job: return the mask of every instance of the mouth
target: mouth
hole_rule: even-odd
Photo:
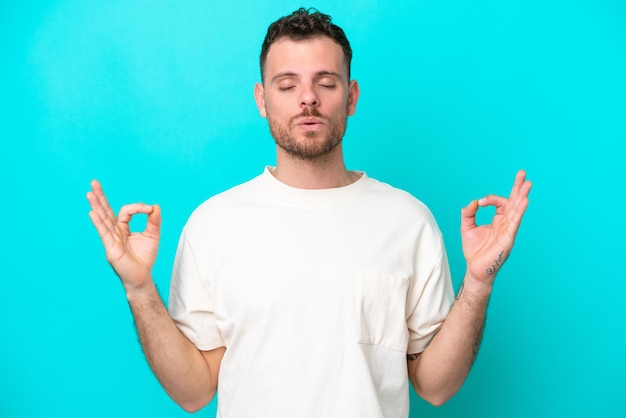
[[[317,130],[321,129],[324,125],[324,123],[321,119],[317,118],[307,117],[301,119],[297,121],[296,126],[297,127],[304,130],[309,131]]]

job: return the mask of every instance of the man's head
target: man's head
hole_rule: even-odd
[[[332,23],[331,17],[314,9],[308,9],[300,8],[290,15],[282,17],[270,25],[263,43],[260,56],[260,65],[262,82],[265,82],[265,66],[268,52],[273,43],[282,38],[286,38],[295,41],[307,40],[318,37],[328,37],[338,44],[342,48],[347,74],[347,80],[350,80],[350,70],[352,55],[352,50],[349,42],[343,30],[338,26]]]
[[[341,156],[341,142],[347,125],[347,117],[354,114],[359,94],[358,82],[349,79],[349,57],[345,54],[346,49],[334,39],[340,38],[351,56],[350,47],[343,31],[330,23],[330,17],[317,12],[311,13],[301,8],[288,17],[282,18],[270,26],[261,57],[263,80],[255,85],[255,98],[260,115],[268,119],[270,130],[278,147],[278,157],[287,156],[302,160],[328,160],[328,156]]]

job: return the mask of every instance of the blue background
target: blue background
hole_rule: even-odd
[[[362,97],[345,139],[347,165],[413,193],[431,207],[445,236],[457,289],[465,270],[458,235],[460,207],[487,193],[507,194],[517,168],[525,168],[534,184],[530,205],[511,259],[499,275],[490,306],[483,346],[470,377],[458,395],[438,410],[412,396],[412,417],[482,417],[625,416],[624,379],[624,285],[623,252],[625,192],[622,143],[626,140],[626,6],[622,0],[490,1],[364,1],[356,2],[318,1],[314,6],[329,14],[346,30],[354,48],[353,75],[360,82]],[[165,298],[178,234],[191,211],[207,197],[259,174],[265,164],[274,164],[274,146],[264,119],[259,117],[251,93],[259,78],[258,53],[268,24],[301,5],[290,1],[273,1],[271,6],[250,0],[222,2],[196,1],[4,1],[0,5],[0,166],[1,272],[0,417],[166,417],[187,416],[164,393],[143,359],[121,285],[104,260],[101,244],[89,220],[85,195],[92,177],[102,181],[114,208],[135,200],[162,204],[164,220],[162,244],[154,275]],[[214,416],[214,402],[197,416]]]

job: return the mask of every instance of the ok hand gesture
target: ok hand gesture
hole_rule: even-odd
[[[526,173],[521,169],[517,174],[509,199],[499,196],[489,195],[479,200],[474,200],[466,207],[462,209],[461,230],[463,251],[467,264],[467,273],[486,284],[492,284],[496,273],[510,254],[520,223],[528,204],[528,195],[532,184],[525,180]],[[476,226],[476,214],[479,206],[496,206],[496,211],[491,224]]]
[[[89,215],[101,239],[106,252],[106,258],[122,281],[127,292],[139,291],[152,280],[151,270],[156,259],[160,237],[161,213],[158,205],[149,205],[138,203],[123,206],[116,217],[107,200],[98,181],[94,180],[91,184],[92,190],[86,194],[91,207]],[[131,233],[129,223],[132,217],[137,214],[148,214],[146,229],[140,233]]]

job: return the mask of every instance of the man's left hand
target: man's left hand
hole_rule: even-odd
[[[502,196],[490,195],[478,200],[474,200],[461,211],[461,230],[463,251],[467,264],[467,273],[484,284],[491,285],[498,271],[509,256],[523,216],[528,204],[528,197],[531,187],[531,182],[526,180],[526,171],[520,170],[516,176],[514,184],[508,199]],[[490,224],[476,226],[476,214],[480,206],[495,206],[496,212]]]

